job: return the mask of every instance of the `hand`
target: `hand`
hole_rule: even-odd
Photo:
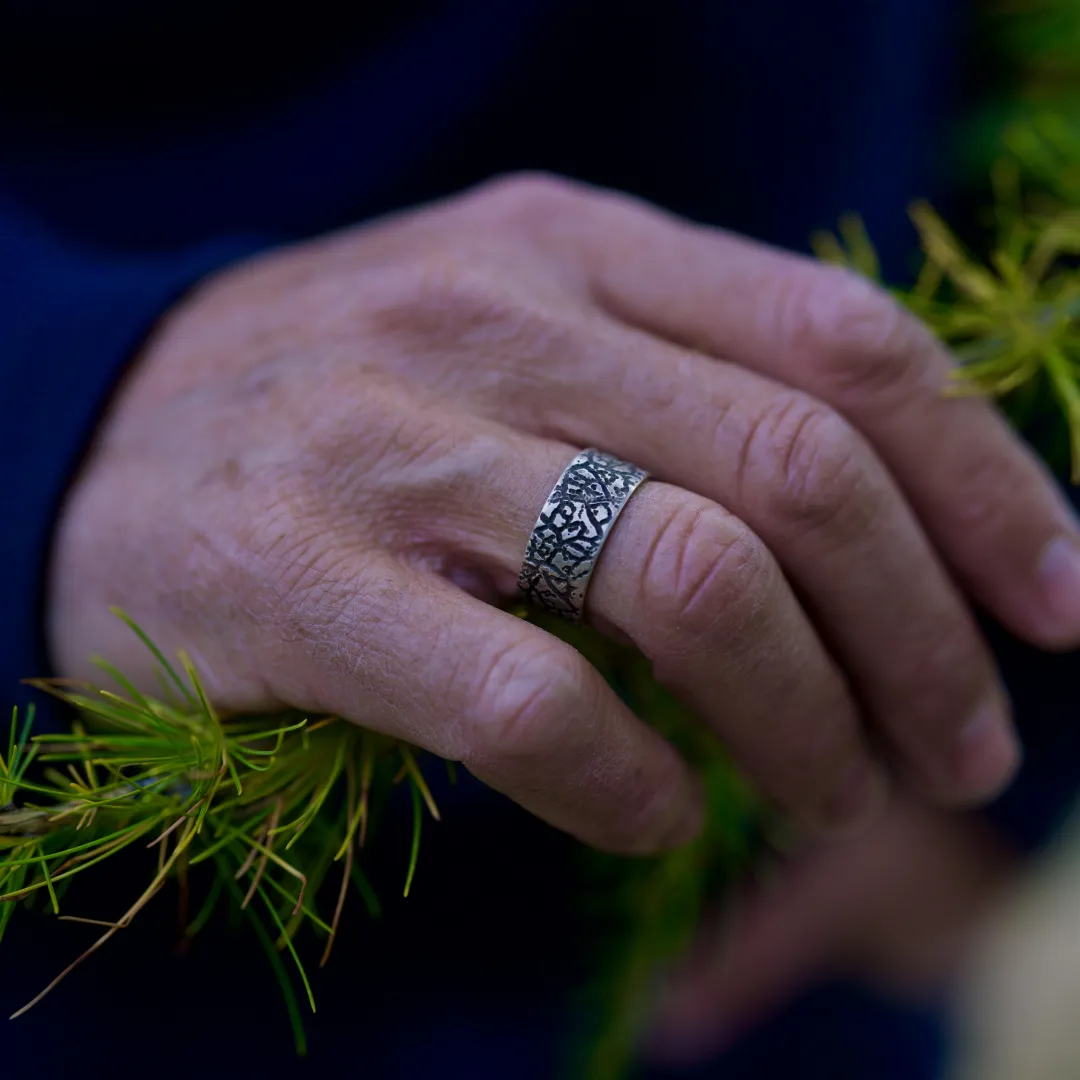
[[[335,713],[455,759],[544,819],[603,849],[649,852],[687,839],[699,825],[700,803],[688,765],[629,712],[576,651],[488,602],[512,596],[524,544],[550,488],[577,449],[593,444],[654,473],[620,517],[590,585],[589,616],[603,630],[631,640],[654,662],[656,673],[714,727],[764,792],[812,829],[851,829],[881,812],[887,767],[936,800],[962,802],[994,793],[1012,773],[1018,755],[1004,695],[961,588],[1032,642],[1055,647],[1080,642],[1080,573],[1076,526],[1045,474],[985,402],[942,400],[951,362],[924,329],[869,283],[851,274],[672,218],[630,199],[545,178],[505,179],[428,209],[267,255],[212,277],[164,318],[120,392],[61,516],[52,559],[48,625],[58,671],[83,676],[92,651],[146,680],[147,659],[107,608],[120,604],[165,648],[187,647],[225,709],[292,706]]]
[[[981,917],[1015,875],[1015,857],[978,818],[935,811],[903,798],[897,801],[873,829],[847,842],[805,851],[760,888],[749,890],[732,908],[705,925],[687,962],[673,975],[657,1015],[651,1048],[655,1057],[669,1064],[694,1064],[717,1053],[799,993],[828,977],[854,978],[892,994],[916,999],[933,997],[957,970],[976,937]]]

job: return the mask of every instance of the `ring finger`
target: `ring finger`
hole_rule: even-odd
[[[736,759],[770,797],[811,828],[828,831],[853,827],[873,817],[884,802],[884,775],[866,743],[855,706],[844,681],[767,548],[747,526],[714,502],[665,483],[649,482],[633,496],[611,530],[587,591],[589,620],[632,640],[653,663],[657,676],[716,729]],[[514,580],[538,511],[576,451],[571,447],[498,428],[483,445],[484,466],[466,460],[454,476],[455,505],[444,513],[442,542],[489,566],[501,581]]]

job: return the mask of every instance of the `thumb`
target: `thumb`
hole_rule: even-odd
[[[658,1006],[649,1047],[650,1057],[670,1065],[691,1064],[722,1050],[748,1028],[823,974],[841,950],[842,939],[859,896],[842,863],[835,863],[826,852],[806,858],[801,864],[787,868],[773,880],[745,891],[725,912],[714,917],[703,927],[687,961],[673,973]]]

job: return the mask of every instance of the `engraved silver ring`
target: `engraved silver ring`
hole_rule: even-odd
[[[601,551],[621,511],[634,493],[648,477],[647,471],[594,448],[580,452],[563,471],[542,509],[528,541],[518,582],[519,588],[530,605],[574,623],[582,622],[587,588]]]

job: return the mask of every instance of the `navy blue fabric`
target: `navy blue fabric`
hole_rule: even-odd
[[[765,1026],[749,1034],[721,1059],[676,1072],[648,1072],[642,1080],[674,1080],[675,1075],[686,1080],[831,1080],[929,1080],[938,1075],[948,1048],[947,1009],[938,1001],[915,1002],[896,1000],[850,983],[832,982],[794,1000]]]
[[[251,250],[260,243],[253,237],[227,236],[163,256],[138,257],[83,249],[36,222],[30,209],[0,195],[0,412],[5,428],[0,460],[5,527],[0,532],[0,558],[7,574],[5,619],[0,627],[0,681],[9,707],[28,698],[17,681],[47,671],[41,621],[43,580],[51,530],[63,492],[83,453],[94,423],[121,371],[161,312],[206,272]]]
[[[635,192],[685,214],[797,248],[849,208],[864,212],[893,277],[906,273],[912,238],[902,211],[914,196],[943,194],[949,112],[965,5],[937,0],[757,0],[755,4],[640,0],[369,0],[276,6],[245,0],[160,0],[156,3],[0,0],[0,407],[5,425],[0,468],[6,522],[0,541],[7,605],[0,626],[0,688],[11,703],[25,698],[16,680],[48,670],[40,624],[42,579],[55,512],[114,385],[158,316],[204,274],[243,255],[444,194],[503,171],[542,168]],[[160,903],[32,1015],[2,1033],[9,1078],[110,1075],[144,1062],[159,1078],[233,1075],[323,1075],[357,1063],[369,1077],[558,1077],[567,990],[580,982],[588,955],[574,906],[575,872],[566,844],[496,798],[474,792],[426,854],[416,896],[375,928],[357,916],[319,990],[321,1006],[308,1063],[294,1066],[275,988],[247,936],[216,927],[183,961],[163,950],[172,915]],[[803,1075],[830,1045],[830,1077],[932,1077],[937,1071],[941,1020],[846,990],[798,1004],[769,1054],[748,1044],[717,1073],[729,1077]],[[1032,749],[1023,780],[994,812],[1019,843],[1036,844],[1058,820],[1076,785],[1075,659],[1040,657],[992,629]],[[0,954],[0,1009],[17,1007],[86,943],[86,930],[19,916]],[[86,914],[114,915],[137,881],[119,874],[106,892],[83,898]],[[242,1014],[250,1037],[231,1042],[214,1019],[228,1009]],[[393,894],[401,867],[388,865],[385,877]],[[150,966],[153,994],[135,983]]]

